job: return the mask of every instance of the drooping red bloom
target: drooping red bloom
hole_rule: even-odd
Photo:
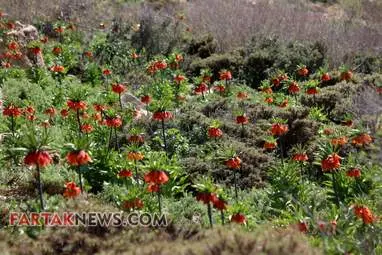
[[[128,152],[127,156],[128,160],[133,161],[138,161],[143,160],[144,156],[144,154],[140,152],[137,152],[131,151],[129,152]]]
[[[330,135],[334,133],[334,130],[330,128],[325,128],[323,131],[324,134],[326,135]]]
[[[298,70],[298,74],[303,77],[305,77],[309,74],[309,70],[305,67],[303,67]]]
[[[60,112],[61,116],[64,118],[66,118],[69,114],[69,110],[65,109],[62,109]]]
[[[323,160],[322,159],[321,166],[323,171],[326,172],[331,172],[337,169],[341,166],[341,158],[336,153],[332,153],[332,154],[328,156],[328,157]]]
[[[108,76],[112,74],[112,71],[109,69],[105,69],[102,71],[103,75]]]
[[[35,110],[33,106],[29,106],[25,108],[24,112],[27,114],[34,114],[35,112]]]
[[[134,59],[134,60],[139,58],[139,55],[135,52],[134,51],[131,55],[131,58]]]
[[[141,102],[145,104],[149,104],[152,100],[151,96],[147,95],[143,95],[145,96],[142,96],[140,100],[141,100]]]
[[[49,41],[47,40],[49,40],[47,36],[43,36],[40,40],[40,42],[41,42],[45,44]]]
[[[280,108],[284,108],[288,106],[288,99],[284,99],[286,100],[283,100],[279,106]]]
[[[22,113],[22,109],[13,105],[14,104],[11,104],[9,105],[3,109],[3,115],[9,117],[17,117],[21,115]]]
[[[49,128],[51,126],[49,122],[49,120],[46,120],[42,122],[41,125],[41,126],[45,128]]]
[[[208,91],[208,87],[206,83],[203,82],[201,83],[196,87],[194,91],[195,91],[196,94],[203,94],[207,92]]]
[[[292,158],[292,160],[300,162],[304,162],[308,160],[308,157],[306,153],[296,153]]]
[[[81,126],[81,131],[84,133],[91,133],[94,129],[92,125],[87,123],[82,125]]]
[[[122,207],[125,209],[129,209],[127,210],[134,209],[142,209],[144,205],[144,204],[142,200],[138,198],[132,198],[134,199],[127,200],[123,202]]]
[[[212,204],[213,202],[213,207],[220,211],[226,210],[227,208],[227,202],[224,200],[215,196],[213,199]]]
[[[185,80],[186,79],[184,75],[181,75],[179,74],[174,77],[174,81],[178,84],[179,84]]]
[[[156,61],[154,64],[156,70],[163,70],[167,68],[167,64],[165,60],[158,60],[160,61]]]
[[[357,178],[361,177],[361,170],[358,168],[351,168],[353,169],[349,169],[346,173],[347,176],[350,177]]]
[[[11,50],[15,51],[15,50],[19,49],[19,46],[17,42],[13,41],[11,41],[7,46],[8,49]]]
[[[277,87],[280,85],[280,79],[276,77],[277,78],[272,78],[272,80],[271,81],[274,86]]]
[[[263,146],[264,149],[268,150],[272,150],[276,148],[277,144],[276,142],[271,142],[265,141],[264,145]]]
[[[217,85],[215,85],[214,88],[214,90],[220,93],[223,93],[225,90],[225,86],[221,84]]]
[[[9,62],[4,62],[0,65],[2,65],[2,67],[7,69],[12,67],[12,64]]]
[[[106,120],[106,124],[108,127],[112,127],[117,128],[121,126],[122,124],[122,120],[120,116],[115,116],[117,117],[108,117],[104,120]]]
[[[221,80],[225,80],[227,81],[232,79],[232,75],[230,71],[226,70],[224,70],[220,72],[219,75],[219,79]]]
[[[236,119],[236,123],[239,124],[244,124],[242,125],[248,124],[248,117],[244,116],[246,115],[240,115],[242,116],[237,116]]]
[[[321,81],[325,81],[324,82],[332,80],[331,79],[331,78],[329,74],[330,73],[324,73],[321,77]]]
[[[363,134],[361,134],[352,139],[352,144],[356,146],[361,147],[365,145],[369,145],[368,144],[372,143],[372,139],[371,136],[365,133]]]
[[[93,107],[95,110],[95,111],[100,112],[102,112],[106,110],[108,108],[106,106],[99,104],[94,104]]]
[[[41,54],[41,48],[39,47],[34,47],[29,49],[31,50],[30,51],[35,55],[36,55],[36,56]]]
[[[276,124],[273,124],[270,131],[273,134],[271,135],[277,136],[281,136],[288,132],[289,128],[288,130],[288,125],[286,124],[274,123]]]
[[[245,224],[246,222],[246,218],[243,214],[239,213],[237,213],[231,216],[231,222],[237,223],[240,224]]]
[[[173,114],[171,112],[165,111],[154,112],[152,119],[153,117],[153,120],[160,121],[165,121],[169,120],[173,118]]]
[[[119,177],[123,178],[127,178],[132,177],[132,171],[127,169],[122,169],[118,174]]]
[[[318,94],[318,92],[317,88],[313,87],[314,88],[308,88],[306,91],[307,94],[309,95],[313,95]]]
[[[196,200],[199,201],[204,202],[202,203],[207,204],[216,200],[217,199],[216,194],[209,192],[199,192],[196,196]]]
[[[265,88],[261,88],[261,91],[266,94],[272,94],[273,92],[272,88],[270,87],[263,87]]]
[[[73,166],[78,166],[85,165],[92,161],[91,157],[89,155],[86,151],[82,150],[78,150],[80,151],[72,151],[67,154],[66,158],[69,164]]]
[[[78,101],[68,100],[67,103],[68,108],[75,111],[80,110],[86,110],[87,106],[86,102],[82,101]]]
[[[214,127],[210,127],[208,130],[208,136],[211,138],[217,138],[222,136],[223,134],[222,130],[220,128]]]
[[[63,66],[59,65],[53,65],[50,69],[52,72],[57,73],[62,73],[66,70],[65,69]]]
[[[175,59],[176,62],[182,62],[184,59],[182,55],[180,54],[176,54]]]
[[[143,144],[144,142],[144,136],[140,134],[135,134],[137,135],[130,135],[128,139],[129,142],[135,144]]]
[[[58,55],[62,53],[62,48],[58,47],[54,47],[52,51],[53,54]]]
[[[237,98],[237,99],[241,100],[245,100],[248,99],[248,93],[240,91],[241,92],[238,92],[236,96]]]
[[[304,233],[308,232],[308,224],[304,221],[300,221],[297,223],[297,227],[300,232]]]
[[[341,82],[342,81],[350,81],[353,77],[353,72],[350,70],[349,70],[342,72],[340,75]]]
[[[85,56],[88,58],[93,58],[93,53],[90,51],[85,51],[84,53],[84,57]]]
[[[51,118],[55,116],[56,112],[56,110],[53,106],[48,108],[43,112],[46,114],[50,116]]]
[[[35,150],[37,151],[32,151],[27,154],[24,159],[24,163],[29,166],[37,166],[41,168],[41,167],[45,167],[51,164],[52,163],[52,159],[50,155],[47,151]]]
[[[154,170],[147,173],[146,174],[145,173],[144,180],[146,183],[150,183],[158,185],[162,185],[168,182],[169,181],[169,177],[168,176],[164,171],[160,170]]]
[[[295,94],[299,93],[300,89],[299,85],[295,82],[291,82],[288,88],[288,92],[291,94]]]
[[[66,186],[65,190],[63,194],[64,197],[69,198],[74,198],[80,195],[81,194],[81,190],[79,186],[78,188],[77,185],[73,182],[68,182],[64,185]]]
[[[374,216],[372,212],[368,207],[364,206],[355,205],[354,208],[354,212],[357,217],[362,219],[365,225],[366,224],[371,224],[376,221],[377,218]]]
[[[64,32],[64,28],[61,26],[59,26],[54,29],[55,32],[60,34]]]
[[[334,138],[331,140],[331,144],[335,146],[341,146],[345,145],[348,141],[348,138],[345,136],[342,137]]]
[[[240,169],[242,160],[237,156],[236,156],[232,158],[227,160],[226,162],[225,160],[225,165],[230,169]]]
[[[112,84],[112,91],[118,94],[120,94],[126,91],[126,87],[122,84]]]
[[[274,101],[275,100],[271,97],[268,97],[263,101],[269,104],[273,103]]]

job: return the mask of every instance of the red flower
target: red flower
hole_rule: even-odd
[[[288,92],[291,94],[297,94],[300,90],[300,89],[299,85],[295,82],[291,82],[288,88]]]
[[[330,172],[337,169],[341,166],[341,159],[336,153],[332,153],[334,154],[329,155],[326,159],[322,160],[321,165],[323,171],[326,172]]]
[[[134,51],[131,55],[131,58],[134,59],[138,59],[139,57],[139,55],[135,52]]]
[[[241,165],[241,159],[237,156],[235,157],[234,157],[225,161],[225,165],[230,169],[239,169]]]
[[[133,171],[124,169],[122,170],[118,173],[118,175],[119,177],[124,178],[132,177],[132,172]]]
[[[151,96],[147,95],[143,95],[145,96],[142,96],[140,100],[141,100],[141,102],[145,104],[149,104],[152,100]]]
[[[346,80],[344,81],[348,81],[352,79],[353,75],[352,71],[348,70],[349,71],[345,71],[340,74],[340,77],[341,81]]]
[[[223,134],[222,130],[219,128],[214,127],[210,127],[208,130],[208,135],[210,138],[214,137],[212,138],[217,138],[222,136]]]
[[[64,28],[60,26],[57,27],[53,30],[57,33],[63,33],[64,32]]]
[[[312,95],[318,94],[318,92],[317,88],[313,87],[314,88],[308,88],[306,91],[307,94]]]
[[[273,124],[270,131],[271,131],[272,135],[277,136],[281,136],[288,132],[288,125],[284,124],[277,123]]]
[[[178,54],[176,54],[175,58],[176,62],[182,62],[184,59],[182,55]]]
[[[353,168],[349,170],[346,173],[347,176],[350,177],[357,178],[361,177],[361,170],[357,168]]]
[[[32,116],[35,112],[35,110],[33,106],[29,106],[25,109],[25,113],[30,114],[32,114]]]
[[[227,208],[227,202],[222,199],[219,198],[215,196],[213,199],[212,204],[213,202],[213,207],[220,211],[226,210]]]
[[[271,142],[265,141],[264,145],[263,146],[264,149],[268,150],[272,150],[276,148],[277,144],[276,142]]]
[[[133,135],[129,136],[128,140],[130,143],[139,144],[143,144],[144,142],[144,136],[139,134],[137,135]]]
[[[266,94],[272,94],[273,92],[272,88],[270,87],[263,87],[265,88],[261,88],[261,91]]]
[[[185,76],[179,74],[174,77],[174,81],[178,84],[179,84],[183,81],[185,80]]]
[[[76,186],[77,185],[73,182],[68,182],[64,185],[66,186],[65,190],[63,194],[64,197],[69,198],[73,198],[79,196],[81,192],[80,188]]]
[[[62,49],[59,47],[54,47],[52,51],[53,54],[58,55],[62,53]]]
[[[13,41],[11,41],[7,46],[8,49],[11,50],[15,51],[15,50],[19,49],[19,46],[17,42]]]
[[[301,67],[298,71],[298,74],[303,77],[305,77],[309,74],[309,70],[305,67],[304,67],[302,69]]]
[[[66,158],[69,164],[73,166],[79,166],[87,164],[92,161],[91,157],[88,154],[88,153],[83,150],[78,150],[80,151],[72,151],[67,154]]]
[[[112,71],[109,69],[105,69],[102,71],[103,75],[107,76],[111,75]]]
[[[225,91],[225,86],[221,84],[219,85],[214,86],[214,90],[221,93]]]
[[[42,122],[41,125],[41,126],[45,128],[49,128],[51,126],[49,122],[49,120],[46,120]]]
[[[369,224],[373,223],[376,219],[376,218],[368,207],[364,206],[360,206],[356,205],[354,208],[355,215],[363,220],[364,224]]]
[[[308,157],[306,153],[298,153],[294,155],[292,159],[292,160],[300,162],[303,162],[308,160]]]
[[[119,94],[123,93],[126,89],[126,87],[122,84],[112,84],[112,91],[118,94]]]
[[[297,225],[298,230],[303,233],[309,232],[308,231],[308,224],[306,222],[302,221],[300,221]]]
[[[143,208],[144,204],[142,200],[138,198],[134,198],[129,200],[124,201],[122,207],[125,209],[139,209]]]
[[[76,101],[68,100],[67,102],[67,106],[70,107],[68,108],[75,111],[80,110],[86,110],[87,107],[86,102],[82,101]]]
[[[280,85],[280,79],[276,78],[273,78],[271,81],[274,86],[277,87]]]
[[[48,152],[39,150],[30,152],[25,156],[24,161],[25,164],[31,166],[36,165],[34,166],[43,167],[50,165],[52,163],[52,159]]]
[[[230,71],[224,70],[220,72],[219,75],[219,79],[222,80],[227,80],[225,81],[230,80],[232,79],[232,75]]]
[[[245,224],[246,222],[246,218],[243,214],[239,213],[237,213],[231,216],[231,222],[234,222],[240,224]]]
[[[168,182],[169,180],[169,178],[165,172],[161,170],[154,170],[150,172],[145,174],[144,179],[145,182],[150,184],[162,185]]]
[[[196,94],[202,94],[207,92],[208,91],[208,87],[207,84],[202,82],[203,83],[201,83],[196,87],[194,91],[195,91]]]
[[[44,43],[44,44],[48,42],[48,40],[49,40],[47,36],[45,36],[41,38],[40,41],[40,42]]]
[[[173,117],[172,113],[167,111],[158,111],[160,112],[155,112],[153,115],[153,119],[157,121],[166,121],[172,119]]]
[[[108,127],[112,127],[117,128],[121,126],[122,124],[122,119],[118,116],[116,117],[107,117],[106,120],[106,124]]]
[[[43,112],[46,114],[50,116],[50,117],[54,117],[56,113],[56,110],[53,106],[48,108]]]
[[[263,101],[269,104],[273,103],[273,101],[274,101],[272,97],[268,97]]]
[[[60,112],[61,116],[64,118],[65,118],[69,115],[69,111],[66,109],[62,109]]]
[[[248,99],[248,93],[244,92],[241,92],[241,91],[237,93],[237,96],[236,94],[237,99],[241,100],[245,100]]]
[[[39,47],[35,47],[30,49],[31,51],[34,55],[38,55],[41,54],[41,48]]]
[[[248,124],[248,117],[244,116],[246,115],[240,115],[242,116],[237,116],[236,119],[236,123],[239,124],[244,124],[242,125]]]
[[[160,61],[156,61],[154,64],[155,69],[158,70],[163,70],[167,68],[167,63],[163,60],[158,60]]]
[[[159,192],[160,188],[160,185],[153,183],[149,183],[148,186],[147,190],[149,191],[147,192]]]
[[[209,204],[207,203],[213,202],[217,199],[216,194],[209,192],[201,192],[196,195],[196,199],[197,201],[201,201],[205,204]]]
[[[81,131],[84,133],[91,133],[94,129],[92,125],[90,124],[85,124],[81,125]]]
[[[323,130],[323,133],[326,135],[330,135],[334,133],[334,130],[329,128],[327,128]]]
[[[17,117],[21,115],[22,113],[22,112],[21,108],[15,106],[11,104],[11,105],[8,106],[3,109],[3,114],[4,116],[13,117]]]
[[[90,51],[86,51],[84,52],[84,56],[86,56],[88,58],[92,58],[93,57],[93,53]]]
[[[106,110],[108,108],[106,106],[98,104],[94,104],[93,106],[96,111],[98,112],[102,112]]]
[[[342,136],[344,137],[334,138],[331,140],[331,144],[335,146],[341,146],[345,145],[348,141],[348,138],[346,136]]]
[[[363,133],[365,134],[361,134],[352,139],[352,144],[356,145],[354,146],[359,146],[359,147],[370,144],[371,142],[372,144],[372,139],[369,134]]]
[[[331,79],[331,78],[329,74],[330,73],[324,73],[321,77],[321,81],[325,81],[324,82],[332,80]]]
[[[65,69],[63,66],[59,65],[55,65],[51,67],[50,70],[55,73],[62,73],[66,70]]]
[[[137,152],[131,151],[130,153],[129,151],[127,156],[128,160],[133,161],[138,161],[143,160],[144,156],[141,152]]]

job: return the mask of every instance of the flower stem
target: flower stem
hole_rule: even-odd
[[[116,150],[119,150],[119,147],[117,133],[117,129],[115,126],[114,130],[115,136]]]
[[[37,180],[39,196],[40,201],[40,205],[42,212],[44,209],[44,205],[43,194],[41,178],[40,172],[40,168],[38,164],[37,165]]]
[[[78,168],[79,181],[81,193],[83,192],[83,186],[82,181],[81,168],[79,165]]]
[[[212,216],[212,209],[211,204],[209,201],[207,205],[208,215],[210,225],[211,229],[213,227]]]
[[[236,203],[238,199],[238,193],[237,182],[236,178],[237,180],[236,175],[236,170],[234,170],[234,183],[235,195]]]
[[[164,148],[167,155],[168,152],[167,151],[167,144],[165,130],[165,126],[164,119],[162,119],[162,132],[164,144]]]
[[[340,204],[339,199],[337,188],[337,185],[335,177],[335,172],[332,172],[332,182],[333,190],[336,198],[336,202],[338,206]]]
[[[77,114],[76,114],[78,126],[79,136],[81,136],[82,130],[81,132],[81,128],[80,113],[78,108],[77,110]]]
[[[121,110],[122,112],[123,109],[121,97],[121,93],[118,93],[119,97],[119,102]]]
[[[160,216],[162,214],[162,210],[161,195],[161,190],[159,186],[159,189],[157,193],[158,199],[158,203]]]
[[[225,223],[225,219],[224,212],[225,211],[221,210],[221,216],[220,214],[221,217],[222,225],[226,224]]]

